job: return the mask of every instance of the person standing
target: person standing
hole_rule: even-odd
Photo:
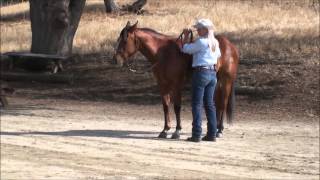
[[[193,68],[192,83],[192,113],[193,117],[192,128],[192,136],[186,139],[187,141],[200,142],[201,138],[202,129],[201,125],[202,123],[201,114],[203,105],[204,105],[207,118],[207,134],[201,139],[204,141],[216,141],[217,122],[216,115],[216,109],[214,101],[214,94],[217,81],[216,74],[216,66],[218,59],[221,55],[219,44],[215,37],[214,38],[213,23],[208,19],[200,19],[192,26],[197,29],[197,31],[199,38],[193,42],[187,44],[189,34],[191,30],[189,29],[184,29],[183,31],[184,37],[182,43],[181,51],[185,53],[193,55],[192,68]]]

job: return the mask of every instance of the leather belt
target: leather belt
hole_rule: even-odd
[[[198,66],[191,68],[195,71],[202,71],[215,70],[215,66]]]

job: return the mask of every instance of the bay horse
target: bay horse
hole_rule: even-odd
[[[137,26],[138,22],[131,26],[129,21],[126,26],[121,30],[113,58],[113,63],[122,66],[130,60],[128,59],[139,51],[145,56],[152,65],[152,71],[159,87],[163,106],[164,116],[164,127],[158,137],[161,138],[166,138],[171,127],[171,123],[169,115],[169,106],[172,101],[174,105],[174,110],[176,117],[176,129],[171,138],[179,140],[181,128],[181,120],[180,116],[181,106],[181,95],[183,87],[185,83],[187,73],[191,71],[192,56],[184,53],[180,52],[181,42],[176,40],[177,38],[161,34],[149,28],[138,28]],[[217,66],[219,70],[217,76],[218,79],[215,97],[215,102],[217,109],[217,118],[218,134],[222,135],[224,114],[227,114],[228,122],[231,122],[233,117],[234,91],[234,83],[236,76],[239,59],[239,53],[235,46],[223,36],[218,36],[216,37],[220,44],[221,53],[222,55],[219,60]]]

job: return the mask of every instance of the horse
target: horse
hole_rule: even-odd
[[[116,64],[121,67],[129,61],[130,57],[137,53],[139,51],[145,56],[152,65],[152,71],[159,87],[164,113],[164,127],[158,137],[161,138],[167,138],[168,132],[171,128],[171,121],[169,115],[169,106],[172,101],[174,105],[174,110],[176,117],[176,129],[170,138],[175,139],[180,139],[180,133],[182,128],[180,115],[181,107],[182,90],[187,78],[187,74],[191,72],[192,56],[181,52],[180,47],[182,46],[181,42],[175,37],[165,35],[157,32],[149,28],[138,28],[138,22],[131,26],[129,20],[127,25],[122,29],[118,38],[113,59],[113,64]],[[228,122],[231,122],[233,117],[234,91],[234,87],[233,83],[236,77],[236,73],[238,65],[239,59],[238,51],[232,43],[226,38],[222,36],[217,36],[220,46],[222,56],[221,56],[217,65],[219,69],[217,76],[218,79],[217,84],[215,100],[217,111],[217,125],[219,130],[218,133],[222,134],[223,128],[223,122],[224,114],[227,113]]]

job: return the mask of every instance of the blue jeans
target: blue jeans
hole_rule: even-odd
[[[207,123],[207,135],[210,137],[215,137],[216,135],[217,128],[216,109],[214,101],[214,95],[216,83],[217,83],[216,72],[212,70],[206,70],[204,71],[194,71],[192,79],[192,109],[193,119],[192,136],[198,138],[201,136],[202,130],[201,126],[202,122],[201,115],[203,105],[204,105],[207,118],[208,122]]]

